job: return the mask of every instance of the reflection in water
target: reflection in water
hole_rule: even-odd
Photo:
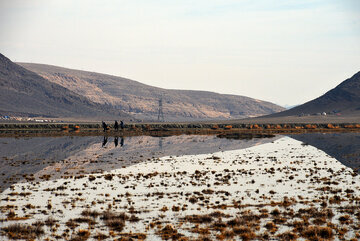
[[[0,138],[0,158],[2,159],[0,162],[0,190],[4,190],[13,183],[23,180],[25,174],[26,175],[30,176],[40,171],[85,149],[92,145],[98,143],[98,137],[36,137],[34,138]]]
[[[173,156],[193,154],[200,154],[211,153],[219,151],[241,149],[273,141],[279,137],[261,139],[261,138],[242,140],[234,140],[222,138],[218,138],[214,136],[190,135],[183,135],[179,136],[159,137],[146,136],[128,137],[126,146],[123,137],[104,137],[99,144],[99,137],[46,137],[24,138],[0,138],[0,152],[3,160],[0,163],[0,182],[4,184],[0,187],[3,190],[13,183],[24,180],[24,175],[38,177],[42,175],[48,175],[53,172],[60,176],[69,173],[76,175],[80,173],[98,172],[100,170],[105,171],[132,165],[145,161],[151,158],[157,158],[165,156]],[[108,145],[109,141],[114,141],[114,145]]]
[[[0,173],[1,191],[13,184],[22,181],[32,175],[36,178],[45,175],[50,175],[54,178],[66,175],[76,175],[84,173],[107,171],[133,165],[148,160],[165,156],[174,156],[204,154],[222,151],[242,149],[271,142],[281,137],[245,139],[237,139],[219,138],[215,136],[189,135],[158,137],[145,136],[127,137],[125,146],[123,137],[104,137],[100,143],[98,137],[47,137],[25,138],[0,138],[0,147],[1,159],[0,166]],[[347,133],[325,134],[315,133],[311,134],[291,135],[292,138],[305,142],[321,150],[334,157],[343,164],[354,169],[359,168],[360,164],[360,133]],[[108,145],[109,141],[115,145]]]
[[[162,150],[163,148],[163,143],[164,137],[160,137],[159,140],[159,149]]]
[[[313,146],[323,151],[329,155],[335,158],[339,161],[344,165],[358,171],[360,170],[360,133],[309,133],[307,134],[303,134],[291,135],[292,138],[301,141],[305,144]]]
[[[114,138],[114,146],[117,147],[119,143],[119,137],[117,136],[115,137]],[[124,139],[122,136],[120,139],[120,147],[123,147],[124,143]],[[104,148],[104,145],[103,146]]]
[[[106,143],[107,145],[108,138],[109,137],[105,136],[103,138],[102,147],[105,147]]]
[[[114,140],[114,144],[116,148],[118,145],[118,137],[115,137]]]

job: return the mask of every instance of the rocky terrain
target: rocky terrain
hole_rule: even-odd
[[[139,119],[152,120],[157,120],[158,114],[159,99],[163,98],[163,108],[164,116],[166,121],[187,121],[213,119],[232,119],[250,117],[265,115],[285,110],[283,107],[264,101],[242,96],[220,94],[211,92],[202,91],[180,90],[169,90],[146,85],[136,81],[124,78],[114,76],[59,67],[49,65],[26,63],[17,63],[20,65],[40,75],[53,83],[58,84],[68,89],[88,98],[92,101],[103,104],[107,104],[135,116]]]
[[[34,116],[51,117],[63,117],[86,118],[98,119],[107,118],[130,118],[130,116],[109,106],[93,102],[87,98],[76,93],[53,82],[50,82],[42,77],[14,63],[0,53],[0,115]]]

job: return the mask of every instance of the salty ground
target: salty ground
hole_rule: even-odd
[[[164,239],[205,240],[223,239],[242,240],[360,240],[360,177],[354,169],[346,166],[320,149],[287,136],[245,141],[234,140],[218,145],[214,144],[217,137],[201,136],[180,136],[174,141],[175,145],[170,153],[166,151],[166,142],[171,139],[163,139],[157,154],[150,143],[161,139],[130,139],[124,143],[134,142],[139,144],[128,147],[105,142],[105,137],[102,143],[88,143],[85,149],[66,157],[61,161],[52,161],[30,174],[6,186],[0,195],[1,239],[72,240],[124,240],[135,239],[158,240]],[[3,157],[4,161],[9,161],[9,157]]]

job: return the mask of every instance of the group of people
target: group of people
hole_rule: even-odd
[[[121,129],[122,131],[124,128],[124,123],[121,119],[120,124],[119,126],[119,124],[117,120],[115,120],[114,127],[115,130],[118,131],[120,126]],[[102,125],[104,132],[109,129],[109,126],[103,121],[102,120]]]

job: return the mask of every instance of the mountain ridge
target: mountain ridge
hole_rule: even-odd
[[[33,72],[26,69],[21,66],[14,63],[4,55],[0,54],[0,114],[10,114],[24,116],[32,116],[51,117],[55,118],[59,117],[80,118],[84,117],[101,119],[106,118],[120,117],[127,118],[131,118],[129,115],[122,112],[91,101],[87,98],[79,95],[56,83],[50,82]]]
[[[165,89],[144,84],[138,81],[110,75],[80,70],[77,70],[50,65],[29,63],[17,63],[20,65],[38,74],[52,82],[59,84],[79,94],[87,97],[91,100],[98,103],[107,104],[133,115],[139,119],[156,120],[158,113],[158,102],[161,97],[163,100],[163,109],[166,121],[185,121],[215,119],[233,119],[264,115],[284,110],[284,108],[272,103],[243,96],[216,93],[207,91]]]
[[[349,78],[343,81],[334,88],[328,91],[324,94],[314,99],[303,104],[287,110],[266,116],[263,118],[270,117],[280,117],[293,116],[316,115],[324,115],[324,113],[327,115],[339,115],[348,116],[353,115],[360,116],[360,71]]]

